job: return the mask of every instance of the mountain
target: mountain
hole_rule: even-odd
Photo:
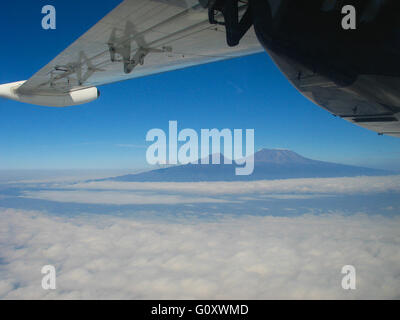
[[[289,150],[271,149],[262,149],[254,154],[254,170],[252,174],[247,176],[241,176],[235,175],[235,170],[238,166],[234,162],[231,164],[223,164],[224,158],[221,154],[221,164],[203,165],[205,164],[193,164],[181,165],[153,170],[136,174],[131,174],[105,179],[114,181],[159,182],[183,182],[206,181],[242,181],[297,178],[336,177],[367,176],[388,175],[393,174],[393,172],[382,170],[340,164],[309,159]]]
[[[292,151],[283,149],[262,149],[254,154],[254,161],[258,163],[282,164],[300,164],[313,163],[315,160],[308,159]]]

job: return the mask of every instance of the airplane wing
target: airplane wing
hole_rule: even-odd
[[[201,6],[198,0],[124,0],[106,16],[28,80],[0,85],[0,96],[37,105],[62,107],[90,102],[98,98],[99,94],[96,86],[215,61],[227,59],[263,51],[252,26],[240,41],[239,45],[231,47],[227,45],[227,34],[223,25],[210,23],[209,11]],[[356,88],[347,86],[339,87],[329,79],[321,77],[303,63],[285,56],[285,52],[291,52],[291,56],[296,56],[296,50],[300,50],[297,56],[301,58],[303,44],[295,41],[302,41],[301,32],[292,32],[298,37],[279,38],[287,28],[300,28],[301,23],[287,24],[282,25],[272,43],[276,46],[272,48],[265,48],[286,76],[296,88],[318,105],[349,121],[378,133],[399,136],[399,114],[397,109],[390,106],[393,101],[397,103],[397,95],[386,94],[386,103],[377,102],[364,93],[359,94]],[[381,90],[393,93],[398,83],[384,77],[367,78],[359,77],[364,87],[373,87],[377,81],[381,84]],[[306,31],[308,47],[304,62],[309,60],[309,52],[312,48],[321,44],[325,46],[328,41],[309,40],[315,34]],[[246,2],[239,1],[239,18],[246,17]],[[323,67],[329,66],[333,61],[331,54],[322,63]],[[293,18],[301,19],[297,9],[292,12]],[[221,13],[213,12],[213,19],[221,18]],[[330,50],[322,49],[316,52],[330,52]],[[286,48],[280,54],[278,48]],[[279,21],[278,11],[272,10],[276,14]]]
[[[254,32],[248,32],[237,47],[229,47],[226,43],[225,27],[220,25],[210,25],[208,18],[208,11],[200,6],[198,0],[125,0],[49,63],[40,70],[18,88],[18,93],[26,95],[32,94],[39,95],[57,95],[100,85],[210,62],[227,59],[258,52],[263,50],[256,37]]]

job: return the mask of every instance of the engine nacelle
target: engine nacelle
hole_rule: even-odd
[[[31,104],[43,106],[56,107],[62,107],[78,105],[87,103],[96,100],[100,95],[100,91],[96,87],[92,87],[60,94],[34,94],[22,93],[18,91],[19,87],[26,81],[19,81],[17,82],[0,85],[0,97]]]

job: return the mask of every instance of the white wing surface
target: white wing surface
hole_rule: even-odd
[[[256,37],[253,30],[249,31],[237,47],[228,47],[226,43],[225,26],[209,25],[207,10],[202,8],[196,0],[125,0],[118,6],[49,63],[40,70],[18,88],[18,93],[25,95],[59,95],[74,91],[118,81],[139,77],[219,60],[227,59],[258,52],[263,50]]]

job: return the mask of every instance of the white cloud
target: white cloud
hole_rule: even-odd
[[[364,215],[346,216],[336,214],[321,216],[308,215],[297,217],[228,217],[216,222],[195,222],[168,223],[160,221],[145,222],[127,218],[99,216],[73,218],[57,217],[37,212],[3,209],[0,214],[0,299],[24,298],[101,299],[107,298],[148,299],[217,299],[322,298],[400,298],[400,218],[369,217]],[[41,267],[46,264],[55,264],[57,271],[57,291],[46,291],[41,288]],[[357,268],[357,291],[344,291],[341,287],[341,267],[349,263]]]
[[[135,204],[139,205],[152,204],[171,204],[194,203],[223,203],[228,201],[206,197],[196,196],[189,197],[184,195],[162,195],[154,193],[147,193],[119,191],[87,191],[83,190],[75,191],[59,191],[50,190],[46,191],[31,191],[23,193],[23,197],[61,202],[85,203],[90,204],[107,204],[122,205]]]
[[[351,194],[387,192],[400,192],[400,175],[395,176],[373,177],[324,178],[293,179],[277,180],[270,180],[234,182],[132,182],[98,181],[65,185],[61,187],[84,189],[137,190],[142,190],[178,192],[202,194],[240,194],[249,193],[254,194],[277,193],[301,193],[334,194]]]

